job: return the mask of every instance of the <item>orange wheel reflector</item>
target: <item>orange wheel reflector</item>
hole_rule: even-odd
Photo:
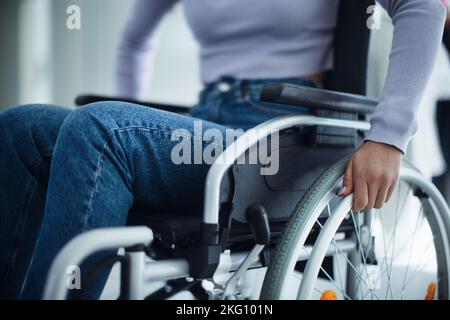
[[[435,299],[436,287],[436,283],[432,282],[428,285],[427,292],[427,293],[425,297],[425,300],[433,300]]]
[[[320,298],[320,300],[337,300],[337,296],[335,292],[336,291],[331,290],[327,290],[323,292]]]

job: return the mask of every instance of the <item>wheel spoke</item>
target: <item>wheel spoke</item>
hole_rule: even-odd
[[[392,242],[391,261],[388,268],[387,263],[386,266],[388,269],[388,288],[386,292],[385,300],[387,300],[387,297],[390,291],[391,297],[393,299],[392,287],[391,284],[392,270],[393,262],[393,258],[395,251],[395,240],[397,227],[399,216],[401,213],[399,215],[399,208],[400,202],[398,201],[397,203],[394,222],[394,230],[389,245],[389,247]],[[401,185],[399,185],[398,192],[399,192],[398,196],[398,200],[400,199],[400,195]],[[405,202],[406,204],[406,195],[402,206],[402,208]],[[385,261],[387,261],[387,254],[385,257]]]
[[[334,237],[333,239],[335,250],[336,255],[335,262],[337,266],[337,270],[339,275],[339,281],[342,288],[344,286],[344,282],[342,276],[339,260],[337,259],[338,253],[336,242]]]
[[[402,184],[399,184],[398,189],[396,208],[394,223],[394,230],[392,236],[389,241],[387,248],[385,246],[385,258],[382,263],[386,265],[388,276],[388,286],[385,298],[386,300],[388,295],[390,292],[392,300],[394,298],[393,295],[391,283],[392,273],[393,260],[395,252],[395,241],[397,226],[404,211],[404,208],[406,204],[409,192],[406,190],[404,198],[400,201],[401,192],[402,188]],[[392,244],[391,259],[390,263],[388,263],[388,252],[391,247]],[[384,237],[384,230],[383,235]]]
[[[342,288],[343,287],[338,286],[338,285],[335,280],[331,277],[325,269],[321,266],[320,269],[332,283],[342,294],[344,297],[349,298],[348,296]],[[305,247],[303,245],[303,250],[305,250],[307,252]]]
[[[367,268],[367,265],[364,253],[362,250],[363,243],[362,243],[360,235],[360,225],[359,220],[357,224],[356,221],[353,211],[351,209],[351,215],[355,228],[357,239],[360,245],[359,246],[357,245],[359,253],[360,253],[363,260],[363,266],[368,280],[370,280]],[[374,295],[373,288],[369,287],[369,289],[372,295],[372,298],[374,298]]]
[[[339,262],[337,258],[335,258],[335,262],[337,266],[339,277],[340,286],[342,287],[344,286],[344,282],[342,276],[342,274],[340,268]],[[327,209],[328,217],[332,216],[331,215],[331,210],[330,205],[331,204],[327,203]],[[335,247],[335,251],[337,257],[338,254],[337,247],[338,246],[334,245]],[[333,241],[335,245],[336,244],[335,237],[333,237]]]
[[[365,280],[361,274],[361,273],[348,258],[346,254],[339,248],[335,240],[335,238],[333,238],[332,241],[336,249],[345,259],[349,265],[356,273],[358,277],[358,281],[362,282],[369,290],[372,294],[373,293],[376,298],[378,298],[373,292],[372,288],[370,286]],[[323,226],[317,219],[316,222],[319,226],[322,230],[323,228]]]
[[[418,274],[428,266],[428,260],[429,260],[426,254],[424,254],[422,258],[422,261],[423,259],[424,263],[418,265],[413,271],[413,272],[407,281],[405,286],[409,286],[408,285],[416,276]],[[432,244],[435,240],[435,235],[433,235],[433,238],[428,242],[426,247],[428,248],[425,253],[428,253]],[[430,258],[432,258],[436,259],[436,253]]]
[[[403,280],[402,289],[400,297],[400,300],[403,300],[403,298],[405,291],[405,286],[411,260],[413,250],[416,238],[417,232],[422,211],[423,211],[423,206],[422,204],[415,224],[415,225],[411,247],[409,251],[408,257],[408,261],[405,272]]]

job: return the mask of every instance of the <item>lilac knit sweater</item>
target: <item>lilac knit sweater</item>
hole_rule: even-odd
[[[222,76],[230,76],[241,79],[297,77],[305,76],[328,70],[333,67],[332,54],[332,43],[339,0],[183,0],[186,15],[190,26],[200,45],[201,53],[202,78],[205,83],[217,80]],[[410,139],[416,131],[416,112],[433,67],[436,55],[441,42],[446,10],[440,0],[378,0],[392,18],[395,31],[388,73],[379,106],[371,120],[372,127],[366,139],[396,146],[404,152]],[[128,97],[138,98],[141,90],[140,78],[153,47],[154,31],[161,19],[178,0],[137,0],[134,9],[122,37],[119,53],[117,76],[118,94]]]

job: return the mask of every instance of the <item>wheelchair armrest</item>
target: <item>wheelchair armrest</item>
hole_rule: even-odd
[[[343,112],[356,113],[364,115],[369,114],[374,112],[374,108],[378,105],[378,101],[361,95],[350,94],[296,85],[288,84],[268,84],[263,87],[260,97],[261,101],[273,103],[286,104],[307,107],[311,109],[322,109]]]
[[[77,106],[82,106],[84,105],[98,102],[109,101],[125,102],[139,105],[153,108],[171,112],[183,114],[189,114],[191,107],[185,106],[176,106],[167,104],[147,102],[140,101],[126,98],[112,97],[101,96],[91,95],[81,95],[76,98],[75,102]]]

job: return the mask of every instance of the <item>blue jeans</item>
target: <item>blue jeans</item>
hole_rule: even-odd
[[[150,214],[166,212],[179,212],[201,215],[204,183],[209,165],[175,165],[171,160],[172,149],[177,142],[170,139],[173,131],[182,128],[192,132],[194,118],[125,103],[103,102],[85,106],[74,111],[49,105],[32,105],[17,107],[0,114],[0,299],[40,299],[49,267],[60,249],[70,240],[81,233],[95,228],[121,226],[125,225],[129,210]],[[208,85],[201,94],[200,104],[192,110],[192,116],[203,120],[203,130],[214,128],[224,131],[227,127],[247,129],[276,116],[292,112],[307,113],[305,108],[264,103],[257,101],[263,83],[280,81],[312,86],[312,82],[296,79],[242,81],[225,79],[220,82]],[[89,297],[98,298],[104,284],[104,280]]]

